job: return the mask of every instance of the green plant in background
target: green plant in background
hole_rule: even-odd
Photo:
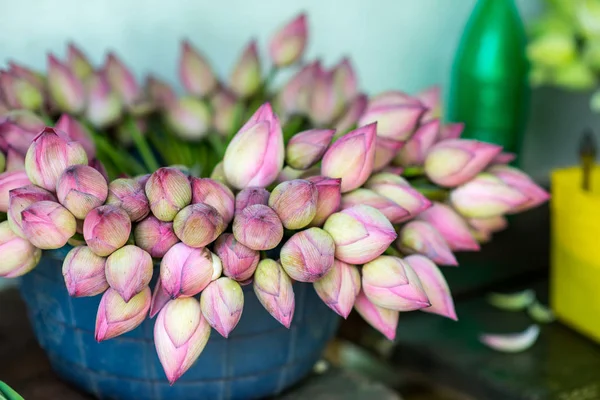
[[[24,400],[22,396],[21,396],[4,382],[0,381],[0,400]]]

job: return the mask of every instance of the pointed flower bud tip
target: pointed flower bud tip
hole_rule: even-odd
[[[160,273],[163,290],[172,298],[196,296],[199,293],[211,282],[214,269],[212,254],[208,249],[202,248],[192,248],[183,243],[177,243],[166,253],[161,262]]]
[[[324,303],[342,317],[347,318],[350,313],[361,288],[361,278],[357,267],[338,260],[334,260],[334,264],[327,274],[323,278],[313,283],[315,290]]]
[[[315,185],[317,192],[316,214],[308,226],[315,226],[319,227],[323,225],[327,218],[332,214],[340,209],[341,197],[341,178],[329,178],[322,176],[313,176],[306,179]]]
[[[406,141],[413,133],[425,109],[420,103],[414,104],[387,104],[379,105],[376,102],[375,105],[371,102],[358,122],[359,127],[376,122],[377,124],[377,134],[378,136],[399,141]]]
[[[147,287],[127,302],[125,302],[118,292],[110,287],[104,294],[100,302],[96,318],[95,335],[95,339],[99,342],[113,338],[133,330],[141,324],[147,316],[151,301],[151,289]]]
[[[257,91],[261,82],[261,68],[258,54],[256,41],[252,40],[247,46],[238,60],[233,70],[229,80],[229,86],[236,95],[243,98],[249,97]]]
[[[447,243],[451,250],[456,251],[478,251],[480,247],[476,240],[471,234],[469,227],[465,219],[460,216],[452,207],[445,204],[436,202],[432,207],[424,211],[418,215],[418,219],[427,222],[440,233]]]
[[[208,178],[190,178],[192,190],[192,203],[203,203],[208,205],[214,207],[223,219],[224,223],[228,225],[233,220],[235,205],[234,193],[225,185],[215,180]]]
[[[363,291],[361,291],[356,299],[354,307],[364,320],[390,340],[395,340],[396,332],[398,322],[399,312],[383,308],[375,305],[367,298]]]
[[[320,160],[327,149],[335,132],[334,130],[324,129],[312,129],[307,131],[299,132],[291,138],[286,147],[286,163],[293,168],[303,170],[309,168]]]
[[[433,226],[426,222],[422,221],[411,221],[403,226],[400,231],[397,243],[398,249],[402,252],[408,254],[413,254],[415,253],[424,255],[438,264],[454,266],[458,265],[455,257],[447,243],[442,236]]]
[[[439,135],[440,123],[439,119],[433,119],[420,125],[412,136],[402,148],[394,159],[395,164],[406,167],[413,166],[420,166],[424,163],[427,152],[436,141]]]
[[[67,66],[62,63],[53,55],[48,55],[48,74],[47,81],[49,93],[54,105],[62,111],[76,115],[82,113],[86,105],[85,89],[82,81]]]
[[[201,295],[200,303],[203,316],[212,327],[226,339],[238,323],[242,314],[244,303],[244,294],[240,285],[235,281],[226,277],[222,277],[209,284],[204,290]]]
[[[217,86],[218,82],[206,58],[192,46],[189,41],[185,40],[182,43],[181,57],[179,63],[179,75],[182,85],[189,94],[200,97],[204,97],[211,93]]]
[[[276,32],[271,39],[269,46],[269,54],[275,66],[282,67],[288,66],[300,60],[303,54],[307,40],[307,23],[305,14],[301,14]]]
[[[260,259],[260,255],[258,251],[248,248],[236,240],[233,234],[225,233],[220,236],[217,240],[214,247],[215,251],[222,263],[223,273],[227,276],[239,282],[245,282],[252,278]]]
[[[117,291],[126,303],[134,296],[148,287],[153,273],[153,263],[150,254],[138,247],[131,245],[127,245],[113,252],[106,260],[106,279],[111,288]]]
[[[259,264],[254,276],[253,286],[255,294],[265,309],[278,321],[288,329],[291,325],[294,313],[295,303],[294,293],[291,279],[285,272],[279,263],[270,259],[263,259]]]
[[[63,171],[57,182],[56,191],[59,202],[69,210],[77,219],[84,219],[91,210],[104,204],[108,194],[108,184],[102,174],[93,168],[86,165],[75,165],[69,167]]]

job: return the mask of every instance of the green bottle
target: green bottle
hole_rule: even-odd
[[[526,37],[524,28],[513,0],[478,0],[466,27],[455,57],[451,78],[448,113],[448,120],[454,122],[465,122],[465,130],[462,137],[495,143],[503,146],[506,151],[519,153],[524,132],[529,101],[528,64],[525,53]]]

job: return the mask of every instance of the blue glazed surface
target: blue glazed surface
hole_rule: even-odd
[[[22,279],[21,289],[37,339],[48,355],[54,369],[66,380],[101,399],[125,400],[254,399],[278,393],[303,378],[318,359],[325,345],[335,332],[339,321],[338,316],[323,304],[309,284],[295,284],[296,308],[291,328],[286,329],[270,316],[259,303],[250,286],[244,287],[245,305],[241,320],[229,339],[225,339],[213,330],[207,346],[194,366],[173,386],[169,386],[157,357],[153,342],[154,320],[147,320],[134,331],[102,343],[96,343],[94,339],[95,316],[101,296],[74,299],[68,296],[61,272],[62,260],[67,251],[62,250],[45,253],[40,265]]]

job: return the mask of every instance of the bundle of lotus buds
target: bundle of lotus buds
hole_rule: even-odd
[[[506,227],[505,215],[524,211],[545,202],[549,196],[524,173],[508,165],[513,158],[496,145],[460,138],[462,124],[442,124],[438,88],[413,96],[394,90],[370,98],[358,92],[356,78],[348,60],[327,71],[318,62],[305,64],[277,94],[270,93],[269,82],[261,78],[256,46],[251,44],[236,67],[226,88],[212,73],[206,61],[186,42],[179,70],[188,95],[177,98],[169,87],[152,80],[146,98],[130,74],[113,55],[98,72],[72,47],[67,65],[52,58],[46,79],[15,65],[1,76],[6,106],[37,111],[6,110],[0,132],[4,172],[0,177],[0,211],[7,212],[7,220],[0,223],[1,277],[18,277],[34,269],[41,257],[41,251],[73,246],[64,260],[63,275],[70,296],[100,296],[95,335],[99,342],[131,331],[148,318],[156,317],[154,332],[156,349],[170,383],[175,382],[200,355],[213,329],[226,338],[238,324],[244,308],[243,286],[250,285],[264,308],[287,328],[294,318],[294,282],[310,283],[326,305],[345,319],[354,308],[366,321],[390,339],[394,340],[399,312],[419,310],[457,319],[450,291],[438,265],[456,266],[455,251],[474,251],[494,233]],[[274,68],[300,63],[306,40],[305,17],[300,16],[275,34],[268,49]],[[113,148],[114,138],[124,139],[128,135],[137,146],[129,152]],[[161,133],[162,149],[146,142],[156,128]],[[184,162],[171,162],[177,153],[186,153]],[[137,165],[140,160],[153,170],[150,175]],[[107,176],[104,163],[119,174]],[[65,112],[54,124],[54,111]],[[156,115],[166,124],[154,124]]]

